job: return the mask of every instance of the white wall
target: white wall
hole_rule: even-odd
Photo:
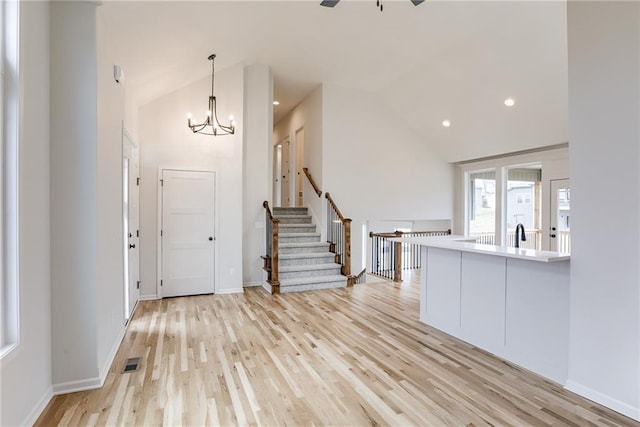
[[[124,113],[124,87],[114,80],[113,69],[116,62],[114,52],[109,42],[109,36],[101,15],[101,8],[97,8],[97,15],[97,147],[97,219],[98,223],[97,236],[97,296],[99,303],[97,307],[98,366],[100,370],[100,378],[106,376],[115,353],[124,334],[124,297],[123,293],[124,261],[122,238],[123,224],[122,209],[123,199],[122,166],[122,128]]]
[[[289,157],[291,165],[290,182],[290,199],[295,207],[296,162],[297,156],[296,133],[299,129],[304,128],[304,167],[308,168],[315,181],[322,191],[326,191],[323,186],[323,172],[322,168],[323,160],[323,111],[322,107],[323,101],[322,86],[319,86],[288,114],[275,125],[273,136],[274,145],[286,138],[290,137],[290,152]],[[319,226],[325,215],[324,198],[320,199],[313,190],[306,177],[303,177],[303,198],[305,206],[309,207],[310,213]],[[325,231],[319,229],[324,239]],[[271,159],[273,156],[272,148]]]
[[[31,425],[48,402],[51,396],[50,262],[49,241],[50,226],[49,217],[49,64],[44,58],[49,58],[49,2],[20,2],[20,80],[21,94],[19,175],[19,263],[20,339],[19,346],[0,361],[0,425]],[[37,126],[32,126],[34,117],[38,117]]]
[[[244,80],[243,65],[239,64],[216,72],[215,94],[218,101],[218,116],[222,122],[227,123],[229,114],[233,114],[237,124],[235,134],[216,137],[192,133],[187,126],[187,114],[192,112],[194,120],[199,121],[205,117],[208,99],[211,89],[211,76],[206,77],[141,107],[139,114],[139,133],[141,178],[140,197],[141,299],[157,298],[157,286],[160,279],[157,274],[157,254],[159,237],[157,220],[158,198],[158,169],[171,168],[194,170],[208,170],[216,172],[216,252],[217,269],[215,273],[216,293],[240,292],[242,288],[243,200],[243,88]]]
[[[97,229],[97,80],[95,4],[87,2],[51,2],[51,195],[51,248],[52,372],[53,384],[62,387],[84,386],[86,380],[98,378],[97,355]]]
[[[109,46],[107,30],[97,18],[96,4],[88,2],[53,2],[51,8],[51,194],[55,195],[51,200],[51,280],[52,380],[54,393],[101,387],[124,332],[122,226],[122,146],[121,127],[124,114],[123,89],[113,81],[114,54]]]
[[[572,227],[570,347],[569,379],[567,388],[634,418],[640,421],[640,273],[638,269],[640,254],[640,194],[638,190],[640,171],[640,5],[636,2],[568,2],[570,171],[572,182]]]
[[[270,201],[272,189],[271,183],[272,159],[272,146],[271,141],[273,125],[273,81],[269,67],[259,64],[246,67],[244,73],[244,119],[243,206],[243,285],[259,285],[262,280],[262,261],[261,256],[265,254],[265,215],[262,203],[266,200]]]
[[[403,125],[403,121],[381,103],[377,97],[367,92],[326,84],[323,87],[323,127],[322,178],[323,190],[329,192],[344,215],[352,219],[352,273],[357,275],[362,269],[362,226],[369,220],[394,219],[449,219],[453,217],[453,167],[442,159],[424,139]]]

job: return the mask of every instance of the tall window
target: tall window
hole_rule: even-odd
[[[531,165],[533,166],[513,167],[507,169],[506,194],[505,193],[506,209],[504,220],[506,232],[506,244],[513,247],[515,243],[515,229],[518,224],[522,224],[525,229],[526,240],[518,242],[520,248],[541,249],[541,192],[542,170],[540,165]]]
[[[18,299],[17,276],[17,156],[18,148],[18,33],[19,1],[1,1],[0,6],[0,46],[1,50],[0,61],[0,133],[2,137],[2,148],[0,152],[0,163],[2,170],[0,177],[0,277],[2,281],[0,288],[0,356],[5,354],[18,340]]]
[[[495,244],[496,195],[496,170],[469,172],[468,191],[468,231],[470,236],[477,238],[477,242],[487,244]]]

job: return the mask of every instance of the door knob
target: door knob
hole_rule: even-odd
[[[135,248],[135,244],[129,244],[129,248],[131,249]]]
[[[210,236],[208,239],[209,241],[213,241],[213,237]]]

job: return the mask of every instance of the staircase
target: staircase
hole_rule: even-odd
[[[341,274],[341,265],[335,262],[335,254],[329,251],[329,243],[320,241],[320,234],[316,230],[316,225],[312,223],[312,219],[308,212],[306,207],[287,207],[281,208],[275,207],[273,211],[273,217],[279,219],[279,271],[280,293],[344,287],[347,285],[347,277]]]

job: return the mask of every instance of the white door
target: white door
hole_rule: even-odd
[[[286,207],[290,206],[290,196],[291,198],[289,180],[290,170],[290,143],[288,139],[283,141],[281,151],[281,202],[279,206]]]
[[[570,188],[569,179],[561,179],[559,180],[551,180],[550,220],[549,237],[550,246],[550,250],[559,252],[570,253],[571,249],[570,240]]]
[[[280,184],[282,177],[282,143],[278,143],[274,148],[274,195],[273,206],[282,206],[282,189]]]
[[[296,131],[296,167],[297,171],[296,180],[296,207],[304,207],[303,191],[304,179],[304,174],[303,170],[304,166],[304,129],[302,128]]]
[[[139,287],[140,283],[139,274],[139,169],[137,148],[127,133],[123,131],[123,214],[124,236],[124,273],[125,321],[129,320],[133,313],[139,298]]]
[[[215,243],[214,228],[215,172],[163,170],[162,175],[162,284],[161,292],[164,297],[214,293],[214,251]]]
[[[129,165],[129,201],[128,205],[129,227],[129,272],[130,284],[129,288],[130,314],[131,316],[139,298],[140,291],[139,256],[139,167],[136,160],[130,160]]]

